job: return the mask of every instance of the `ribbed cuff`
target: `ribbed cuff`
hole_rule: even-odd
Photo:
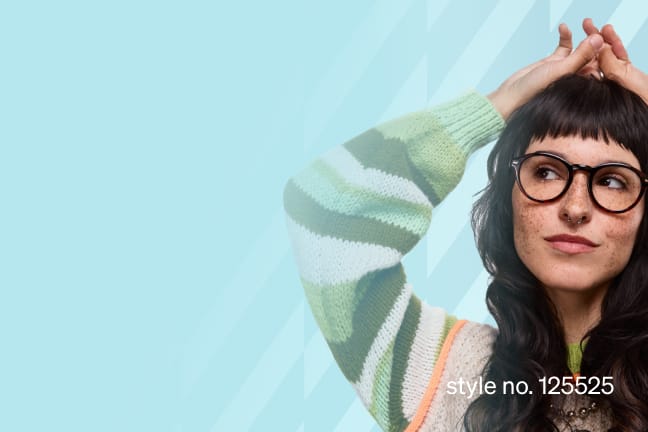
[[[471,91],[459,98],[429,109],[445,127],[447,131],[453,138],[459,147],[467,156],[479,148],[496,138],[504,127],[506,123],[501,116],[495,109],[488,99],[475,91]]]

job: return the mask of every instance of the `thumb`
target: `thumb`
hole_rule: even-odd
[[[576,73],[584,66],[594,59],[602,48],[604,43],[602,36],[599,34],[593,34],[584,39],[572,53],[561,62],[560,69],[561,74]]]

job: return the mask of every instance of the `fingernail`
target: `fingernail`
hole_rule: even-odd
[[[598,34],[595,34],[591,36],[590,35],[589,42],[596,51],[598,51],[603,45],[603,41],[602,37]]]

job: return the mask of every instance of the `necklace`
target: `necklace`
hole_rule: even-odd
[[[570,410],[566,411],[561,408],[554,407],[554,404],[550,404],[550,410],[554,413],[555,417],[559,418],[568,425],[570,431],[575,432],[592,432],[586,429],[574,429],[572,423],[574,421],[577,419],[584,419],[588,417],[591,413],[596,412],[599,408],[599,404],[595,401],[591,401],[589,406],[585,406],[574,410]]]

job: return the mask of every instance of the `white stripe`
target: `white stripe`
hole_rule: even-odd
[[[391,197],[422,205],[432,207],[430,202],[420,189],[410,180],[372,168],[365,168],[346,148],[339,146],[323,155],[322,159],[337,172],[339,176],[343,178],[351,184],[362,187],[386,197]]]
[[[445,323],[446,314],[444,310],[438,307],[431,307],[423,302],[421,316],[410,353],[404,377],[402,395],[403,412],[406,418],[412,420],[416,412],[427,388],[434,366],[434,355],[438,350]]]
[[[370,272],[391,267],[399,263],[402,256],[397,250],[387,247],[373,244],[343,240],[316,234],[295,222],[291,217],[287,215],[287,227],[290,235],[297,264],[301,277],[311,283],[321,285],[341,284],[359,280],[363,276]]]
[[[405,312],[412,293],[412,289],[411,285],[406,283],[403,288],[389,314],[384,322],[375,338],[364,362],[361,375],[357,383],[352,384],[365,404],[369,408],[371,404],[372,393],[376,371],[381,359],[388,349],[390,345],[395,338],[402,323]]]

